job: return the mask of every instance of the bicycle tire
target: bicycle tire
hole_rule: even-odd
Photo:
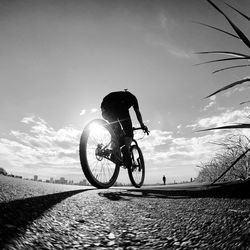
[[[134,187],[139,188],[143,185],[145,176],[145,167],[143,155],[141,150],[138,145],[132,145],[130,151],[131,151],[132,165],[129,169],[128,167],[128,172],[129,178],[131,182]],[[134,153],[137,152],[137,155]]]
[[[103,134],[105,131],[105,137],[107,134],[107,145],[111,142],[111,138],[113,139],[112,143],[117,143],[114,145],[118,145],[118,141],[109,123],[104,120],[100,119],[96,119],[89,122],[84,129],[81,136],[79,148],[79,153],[81,165],[84,174],[89,183],[98,188],[108,188],[112,186],[117,180],[120,168],[118,163],[115,163],[105,158],[97,157],[96,151],[98,145],[102,145],[101,142],[93,140],[93,147],[94,148],[90,147],[92,138],[91,137],[97,132],[91,130],[92,126],[98,126],[103,130]],[[101,175],[104,170],[108,170],[103,176],[103,180]]]

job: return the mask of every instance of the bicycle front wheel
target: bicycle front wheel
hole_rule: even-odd
[[[131,149],[132,166],[129,168],[128,169],[128,174],[131,182],[134,187],[138,188],[142,186],[144,182],[145,174],[145,167],[143,155],[140,149],[137,145],[133,145],[132,144]]]
[[[114,184],[117,179],[119,172],[120,167],[118,163],[114,163],[111,159],[112,149],[116,148],[118,144],[118,141],[110,125],[105,121],[101,119],[95,119],[88,124],[83,131],[81,137],[79,150],[81,166],[84,173],[88,181],[94,186],[98,188],[109,188]]]

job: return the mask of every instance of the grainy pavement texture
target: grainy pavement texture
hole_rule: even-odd
[[[175,196],[169,197],[152,194],[145,196],[138,192],[132,192],[122,188],[114,188],[102,190],[98,190],[91,187],[81,187],[41,183],[0,176],[0,249],[108,249],[250,249],[250,199],[230,198],[195,198]]]

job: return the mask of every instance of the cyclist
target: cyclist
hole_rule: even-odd
[[[119,135],[120,140],[119,142],[122,147],[122,151],[126,167],[130,167],[132,163],[131,160],[129,151],[130,147],[133,137],[133,131],[131,118],[129,112],[129,110],[132,106],[142,129],[146,132],[148,132],[148,128],[144,125],[137,99],[135,96],[125,89],[125,91],[112,92],[103,98],[101,105],[101,109],[103,118],[109,122],[115,131],[116,135]],[[122,127],[125,134],[123,137],[122,132],[120,125],[120,123]]]

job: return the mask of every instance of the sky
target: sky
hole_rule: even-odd
[[[166,174],[167,182],[190,180],[198,175],[200,164],[212,158],[220,148],[211,142],[220,141],[232,131],[195,132],[200,129],[248,121],[249,109],[248,105],[239,105],[240,102],[249,100],[249,87],[248,83],[204,100],[203,98],[225,85],[249,75],[247,69],[238,69],[212,74],[214,70],[231,64],[214,64],[194,65],[215,58],[207,55],[197,55],[197,51],[227,50],[247,53],[245,46],[239,40],[195,23],[200,22],[233,32],[226,19],[205,0],[104,0],[21,0],[0,0],[0,112],[1,116],[0,131],[0,166],[6,169],[8,173],[30,178],[36,175],[43,179],[64,177],[77,181],[84,178],[81,168],[78,153],[79,141],[83,128],[90,120],[101,117],[100,106],[103,97],[110,92],[122,90],[126,88],[137,97],[143,118],[151,133],[138,142],[144,153],[146,169],[146,184],[162,182],[162,176]],[[214,0],[245,33],[249,35],[249,23],[222,2]],[[230,4],[246,14],[250,13],[250,0],[225,0]],[[125,170],[121,170],[119,181],[128,182]],[[137,123],[132,109],[133,124]]]

